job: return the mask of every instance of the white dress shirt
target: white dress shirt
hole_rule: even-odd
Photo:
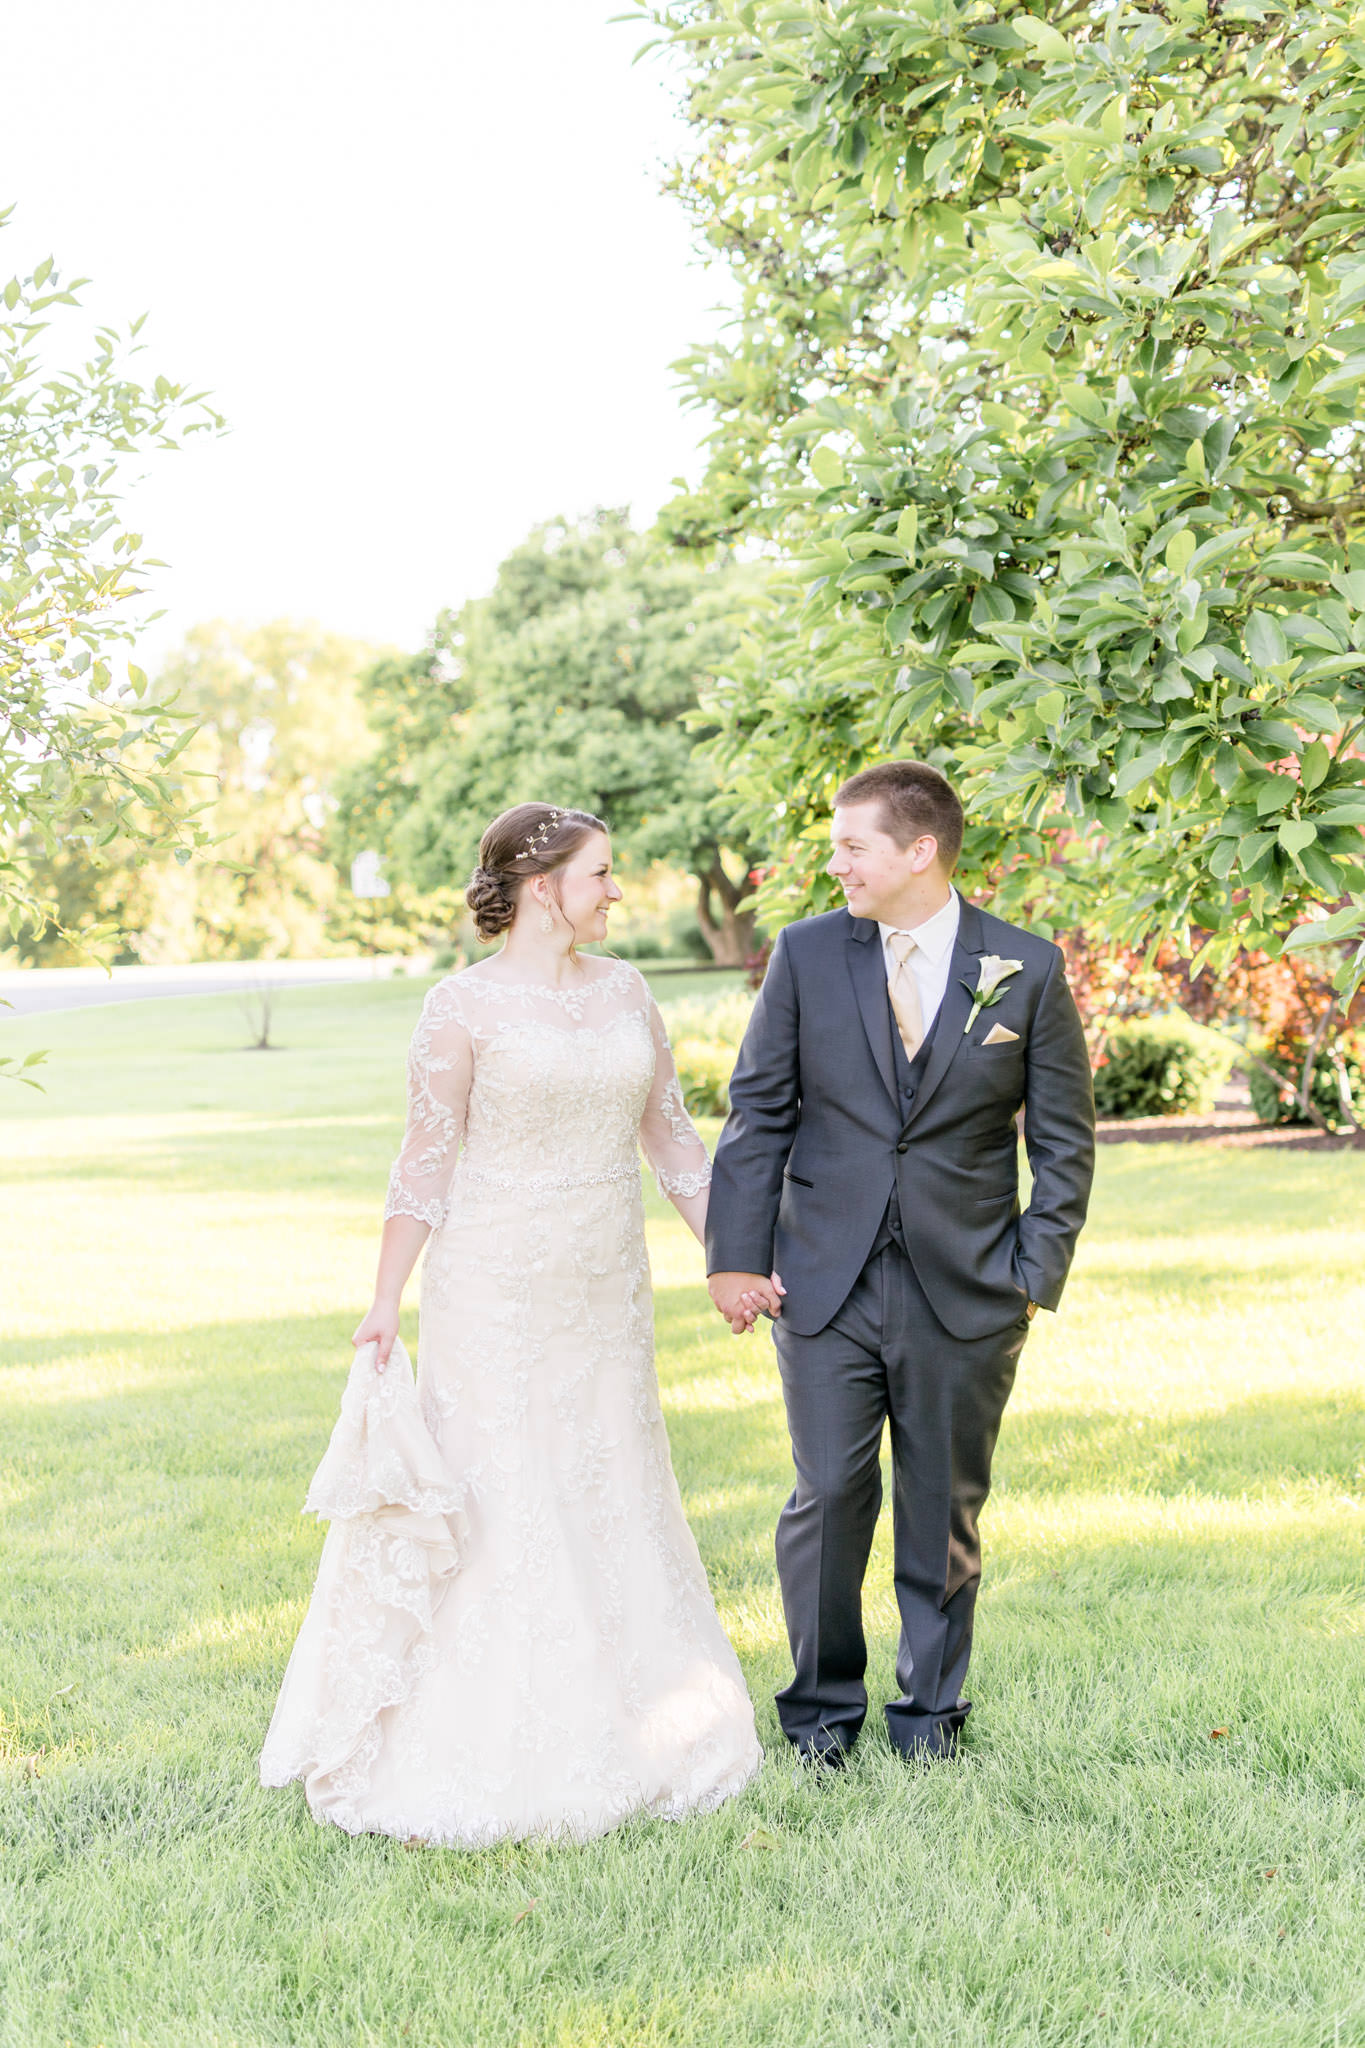
[[[960,898],[954,889],[947,904],[925,922],[913,927],[911,934],[917,943],[906,961],[913,974],[919,994],[924,1032],[927,1037],[947,989],[953,949],[960,922]],[[897,962],[890,942],[903,928],[879,922],[884,962],[889,980],[896,970]]]

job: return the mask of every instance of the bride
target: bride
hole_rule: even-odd
[[[683,1101],[659,1012],[636,968],[575,950],[604,936],[615,885],[606,828],[590,814],[533,803],[509,809],[487,828],[467,897],[482,939],[504,936],[502,950],[432,989],[411,1042],[408,1127],[390,1181],[374,1304],[354,1335],[357,1348],[337,1427],[306,1504],[333,1523],[260,1762],[266,1786],[303,1778],[312,1814],[348,1830],[467,1848],[531,1836],[586,1840],[639,1813],[675,1818],[717,1806],[747,1784],[762,1760],[739,1664],[721,1628],[676,1486],[658,1397],[637,1144],[696,1237],[703,1235],[710,1163]],[[401,1291],[424,1244],[419,1379],[397,1338]]]

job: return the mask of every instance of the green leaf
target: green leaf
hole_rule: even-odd
[[[1237,865],[1243,876],[1248,876],[1260,865],[1276,842],[1276,835],[1268,832],[1255,832],[1243,836],[1238,842],[1237,853]]]
[[[957,134],[951,134],[942,137],[929,149],[924,161],[924,173],[926,180],[934,180],[938,172],[951,162],[958,152],[961,145]]]
[[[1211,269],[1215,272],[1220,268],[1224,253],[1235,234],[1239,223],[1239,214],[1233,207],[1223,207],[1213,212],[1209,224],[1209,253]]]
[[[1350,608],[1356,612],[1365,611],[1365,571],[1337,571],[1330,579],[1332,585],[1345,599]]]
[[[1305,548],[1274,548],[1269,555],[1263,555],[1256,565],[1263,576],[1282,576],[1292,583],[1327,583],[1331,580],[1332,568],[1331,562],[1324,562],[1321,555],[1310,555]]]
[[[1273,147],[1273,154],[1276,162],[1283,162],[1290,153],[1298,136],[1303,120],[1303,107],[1296,103],[1283,108],[1274,120],[1275,141]]]
[[[1256,793],[1256,807],[1258,815],[1263,816],[1288,804],[1298,794],[1299,784],[1294,779],[1283,776],[1272,776],[1263,781]]]
[[[1301,737],[1292,727],[1280,720],[1262,718],[1248,725],[1245,736],[1248,744],[1261,748],[1272,748],[1278,753],[1292,753],[1297,752]]]
[[[1320,695],[1308,692],[1298,692],[1282,706],[1286,717],[1297,724],[1322,733],[1335,733],[1342,723],[1342,714],[1336,705]]]
[[[1289,649],[1283,632],[1277,621],[1270,614],[1258,610],[1251,613],[1247,620],[1244,635],[1245,646],[1253,662],[1261,668],[1272,668],[1290,660]]]
[[[1220,743],[1216,751],[1214,763],[1214,771],[1215,779],[1219,787],[1225,794],[1229,793],[1241,774],[1240,766],[1234,749],[1226,743]]]
[[[1115,784],[1115,794],[1121,797],[1126,796],[1150,778],[1162,764],[1162,746],[1155,746],[1138,755],[1119,771]]]
[[[1310,792],[1319,787],[1327,775],[1331,761],[1329,750],[1320,739],[1306,747],[1300,759],[1300,772],[1302,784],[1305,790]]]
[[[1072,61],[1073,54],[1070,44],[1060,32],[1043,20],[1020,10],[1011,16],[1011,25],[1034,49],[1046,63]]]
[[[967,32],[967,40],[998,49],[1021,50],[1027,47],[1025,40],[1005,22],[981,23]]]
[[[848,480],[844,463],[836,452],[826,444],[821,444],[810,455],[810,468],[817,481],[826,488],[840,487]]]
[[[1308,819],[1284,820],[1278,828],[1278,841],[1291,856],[1297,856],[1317,838],[1317,827]]]
[[[1184,579],[1196,547],[1195,533],[1187,527],[1175,534],[1166,547],[1165,560],[1167,567],[1180,578]]]
[[[1357,932],[1365,928],[1365,907],[1353,902],[1323,920],[1304,923],[1294,928],[1282,944],[1285,952],[1307,950],[1355,936]]]

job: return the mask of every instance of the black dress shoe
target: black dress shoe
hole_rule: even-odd
[[[913,1767],[926,1768],[933,1765],[960,1761],[963,1753],[957,1731],[953,1730],[926,1741],[912,1744],[901,1744],[893,1742],[892,1746],[903,1762]]]
[[[835,1773],[847,1768],[850,1753],[834,1740],[822,1743],[798,1743],[794,1745],[801,1762],[816,1771]]]

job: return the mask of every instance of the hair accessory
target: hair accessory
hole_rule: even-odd
[[[525,858],[535,855],[557,827],[563,814],[559,809],[552,809],[547,817],[532,833],[525,842],[520,857]]]

